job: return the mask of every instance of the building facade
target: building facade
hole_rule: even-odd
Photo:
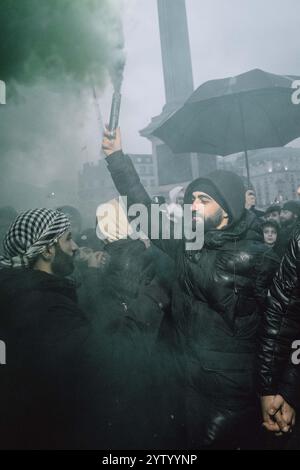
[[[143,185],[151,194],[157,186],[157,181],[154,168],[153,157],[151,154],[129,154],[130,157],[135,167]]]
[[[297,189],[300,185],[300,148],[283,147],[283,148],[266,149],[249,152],[250,174],[251,182],[256,190],[257,198],[257,205],[262,208],[266,208],[275,202],[283,203],[288,200],[297,200]],[[243,155],[234,158],[218,158],[218,167],[234,171],[240,175],[246,177],[245,160]]]

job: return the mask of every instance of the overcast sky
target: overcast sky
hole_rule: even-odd
[[[83,162],[98,160],[100,156],[102,124],[89,87],[85,89],[78,82],[79,94],[63,82],[57,90],[50,77],[43,86],[38,83],[33,86],[21,85],[23,98],[16,101],[9,99],[5,111],[5,120],[1,123],[0,134],[1,147],[0,176],[4,169],[8,176],[33,184],[45,185],[54,180],[61,179],[77,182],[78,170],[82,170]],[[300,75],[300,32],[299,28],[300,0],[186,0],[195,88],[208,80],[231,76],[258,68],[274,73]],[[127,62],[124,75],[123,98],[120,121],[125,151],[133,153],[151,153],[151,146],[148,140],[139,136],[139,131],[149,124],[152,117],[160,114],[165,103],[157,7],[157,0],[108,0],[117,2],[123,1],[123,21]],[[112,91],[108,85],[105,90],[98,88],[98,99],[103,121],[108,121]],[[104,18],[98,29],[111,30]]]
[[[300,75],[300,32],[299,28],[300,10],[300,0],[186,0],[195,88],[207,80],[239,74],[254,68],[260,68],[273,73]],[[149,152],[151,148],[147,140],[139,136],[139,130],[147,125],[152,117],[160,113],[164,104],[164,90],[156,0],[125,0],[124,25],[127,59],[124,84],[121,122],[125,150],[132,152]],[[109,112],[109,103],[110,93],[108,90],[101,99],[102,111],[105,115]]]

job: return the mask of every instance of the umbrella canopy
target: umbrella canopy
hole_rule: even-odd
[[[295,91],[293,87],[293,82],[300,79],[300,77],[275,75],[256,69],[235,77],[209,81],[200,86],[191,96],[182,107],[170,116],[166,121],[153,131],[153,135],[159,138],[167,144],[174,153],[199,152],[224,156],[248,150],[283,146],[289,142],[300,136],[300,106],[293,103],[292,96]]]

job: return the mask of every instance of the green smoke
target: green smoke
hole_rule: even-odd
[[[43,187],[55,180],[71,181],[76,193],[77,181],[77,172],[81,166],[83,158],[82,148],[86,146],[89,159],[94,160],[99,159],[100,145],[100,129],[97,128],[98,118],[94,110],[95,105],[92,95],[93,88],[102,89],[110,77],[115,87],[120,86],[124,64],[123,36],[121,18],[122,0],[0,0],[0,79],[6,82],[7,96],[6,105],[0,105],[0,204],[8,203],[18,186],[17,182]],[[47,201],[34,199],[35,206],[44,205]],[[18,208],[29,208],[23,205],[23,198],[19,198]],[[93,135],[88,129],[96,130]]]
[[[114,70],[120,77],[120,69],[124,63],[122,27],[119,15],[120,5],[120,0],[0,0],[0,78],[6,82],[13,81],[32,84],[39,79],[57,80],[66,77],[81,83],[92,78],[95,83],[102,85],[109,70],[114,76]]]

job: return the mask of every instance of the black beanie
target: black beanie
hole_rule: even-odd
[[[227,213],[231,223],[238,221],[242,216],[245,210],[245,189],[241,178],[236,174],[232,172],[224,170],[216,170],[204,177],[201,177],[191,182],[186,190],[184,200],[185,204],[188,204],[192,202],[192,196],[193,192],[198,191],[205,192],[215,200]]]
[[[200,191],[208,195],[218,203],[221,207],[228,215],[230,219],[232,215],[228,206],[225,200],[220,193],[213,183],[208,179],[202,178],[204,179],[200,178],[196,180],[189,186],[184,198],[184,202],[187,204],[192,204],[192,194],[196,191]]]
[[[300,203],[297,201],[291,200],[289,201],[288,201],[283,205],[282,210],[287,210],[298,216],[300,216]]]
[[[279,214],[281,210],[281,206],[278,204],[274,204],[272,205],[266,209],[265,214],[266,215],[267,215],[273,212],[279,212]]]

